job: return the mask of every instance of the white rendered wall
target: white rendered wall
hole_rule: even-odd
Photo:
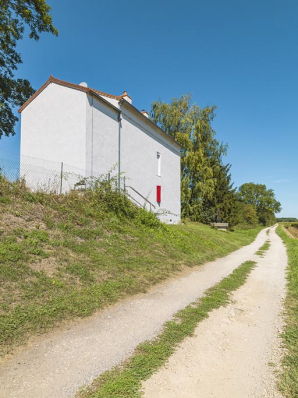
[[[73,188],[80,176],[84,176],[86,161],[86,94],[80,91],[71,89],[52,83],[51,83],[23,110],[21,120],[21,176],[26,178],[27,183],[30,187],[35,189],[40,188],[60,191],[60,180],[61,162],[64,162],[64,170],[63,192]]]
[[[114,175],[118,172],[117,164],[118,162],[118,112],[109,106],[109,105],[102,102],[95,97],[88,96],[87,97],[87,147],[86,168],[90,175],[93,170],[93,175],[106,174],[114,167]]]
[[[86,136],[86,94],[82,92],[52,83],[47,87],[22,111],[21,132],[21,155],[25,155],[57,162],[61,162],[81,168],[85,170]]]
[[[180,219],[180,153],[179,148],[166,139],[161,137],[154,128],[150,126],[144,121],[142,115],[138,116],[126,109],[122,109],[123,115],[121,134],[121,171],[125,173],[128,185],[134,188],[156,206],[155,211],[168,211],[173,214],[160,215],[160,220],[170,223],[178,223]],[[156,198],[156,186],[161,185],[161,203],[157,203]],[[158,169],[157,152],[161,153],[161,176],[158,176]],[[128,188],[128,191],[135,199],[144,203],[140,197]]]

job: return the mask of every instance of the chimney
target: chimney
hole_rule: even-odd
[[[149,114],[146,110],[142,110],[142,112],[141,112],[145,117],[149,118]]]
[[[132,99],[127,93],[127,91],[124,91],[122,97],[124,99],[131,104],[132,104]]]

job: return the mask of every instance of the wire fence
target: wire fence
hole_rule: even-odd
[[[41,191],[45,193],[66,194],[74,190],[81,191],[85,191],[89,189],[93,189],[102,183],[109,182],[109,185],[112,189],[120,191],[134,203],[139,207],[141,207],[149,211],[153,211],[158,216],[173,214],[165,209],[157,209],[155,204],[150,201],[147,197],[130,185],[130,179],[127,179],[124,174],[117,174],[117,164],[109,171],[105,174],[75,167],[63,162],[56,162],[44,159],[21,155],[11,152],[0,150],[0,176],[3,176],[11,182],[15,182],[19,180],[24,180],[26,184],[27,188],[35,192]]]
[[[81,169],[67,164],[63,162],[57,162],[21,155],[0,150],[0,174],[12,182],[22,179],[26,181],[27,187],[34,191],[42,191],[48,193],[64,194],[74,190],[85,190],[92,187],[95,184],[101,181],[109,179],[116,189],[120,187],[121,190],[125,190],[125,177],[121,176],[119,177],[114,169],[106,174],[102,174],[95,171],[92,172],[86,169]]]

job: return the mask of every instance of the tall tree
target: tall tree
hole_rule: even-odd
[[[29,29],[29,37],[38,40],[40,32],[50,32],[57,36],[58,32],[52,23],[52,18],[50,14],[51,9],[45,0],[0,0],[0,140],[3,135],[9,136],[15,134],[14,129],[15,124],[18,119],[13,112],[13,107],[22,105],[34,92],[29,81],[25,79],[14,79],[14,72],[22,61],[20,54],[16,50],[17,42],[23,38],[26,25]]]
[[[259,221],[264,225],[270,225],[276,221],[275,214],[281,212],[281,203],[276,200],[274,192],[272,189],[267,189],[266,184],[255,184],[251,182],[243,184],[239,187],[238,194],[239,200],[246,204],[251,205],[255,208]]]
[[[215,189],[213,194],[211,200],[207,201],[206,206],[209,212],[206,222],[227,222],[231,226],[237,225],[238,220],[238,209],[237,205],[238,199],[236,193],[236,188],[233,188],[234,183],[232,181],[231,172],[230,174],[231,164],[224,165],[220,164],[214,167],[213,173],[215,180]]]
[[[170,104],[159,101],[153,102],[150,115],[151,119],[161,128],[170,135],[182,146],[181,161],[181,187],[182,215],[200,221],[204,221],[207,202],[212,199],[215,189],[216,183],[215,172],[216,168],[220,167],[222,157],[226,152],[227,146],[219,142],[216,138],[216,133],[212,128],[211,124],[215,116],[215,111],[216,107],[211,107],[201,108],[195,104],[191,105],[191,95],[182,95],[180,99],[174,98]]]

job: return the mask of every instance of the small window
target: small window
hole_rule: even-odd
[[[157,154],[157,176],[161,176],[161,155],[158,151]]]

